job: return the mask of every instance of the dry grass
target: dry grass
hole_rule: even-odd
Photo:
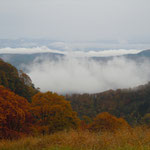
[[[67,132],[65,131],[53,134],[39,137],[31,137],[23,138],[19,140],[15,141],[10,141],[4,140],[0,141],[0,150],[150,150],[150,129],[149,129],[142,127],[136,127],[136,128],[129,130],[122,130],[115,133],[106,132],[100,133],[92,133],[88,131],[71,131]]]

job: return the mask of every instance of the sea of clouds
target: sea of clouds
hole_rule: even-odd
[[[85,58],[71,57],[66,57],[57,61],[52,61],[44,59],[42,63],[38,63],[34,62],[30,67],[29,71],[29,75],[35,84],[36,86],[40,87],[42,91],[48,91],[48,90],[60,93],[62,94],[67,93],[95,93],[100,92],[111,89],[126,88],[137,86],[145,83],[150,80],[150,61],[144,60],[138,64],[134,61],[123,58],[115,58],[106,62],[99,62]]]
[[[89,58],[92,57],[101,57],[116,56],[120,56],[126,54],[136,54],[142,51],[140,50],[116,50],[94,51],[64,51],[52,50],[45,47],[37,48],[13,48],[15,49],[9,48],[5,48],[5,53],[10,53],[15,54],[13,53],[27,54],[40,53],[47,52],[60,53],[65,55],[65,57],[61,57],[57,60],[51,60],[45,57],[40,56],[40,57],[35,59],[31,65],[25,67],[28,69],[28,74],[31,78],[36,87],[39,87],[43,91],[50,91],[57,92],[61,94],[72,93],[95,93],[100,92],[111,89],[126,88],[134,87],[143,84],[147,83],[150,79],[150,60],[144,58],[142,61],[138,62],[134,60],[128,59],[124,57],[114,57],[106,61],[97,61]],[[0,53],[4,53],[1,48]]]

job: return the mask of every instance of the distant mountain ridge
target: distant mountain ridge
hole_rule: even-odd
[[[50,60],[56,60],[54,61],[58,60],[58,57],[62,57],[64,56],[63,54],[55,53],[36,53],[32,54],[0,54],[0,58],[1,58],[5,61],[12,64],[14,66],[18,68],[18,69],[22,69],[22,65],[28,65],[32,63],[33,63],[33,61],[37,58],[42,58],[40,57],[45,58],[45,57],[48,58]]]
[[[144,57],[149,58],[150,56],[150,49],[146,50],[143,50],[143,51],[136,54],[130,54],[124,55],[125,57],[130,58],[135,58]]]
[[[51,61],[56,61],[60,58],[62,58],[66,55],[58,53],[48,52],[39,53],[37,52],[38,53],[28,54],[12,54],[8,53],[0,54],[0,58],[1,58],[5,61],[12,64],[13,65],[19,69],[23,69],[21,68],[24,63],[24,65],[28,65],[32,63],[33,63],[34,60],[38,58],[45,58]],[[88,59],[92,59],[96,61],[106,61],[110,60],[114,58],[118,58],[123,57],[129,59],[131,59],[137,61],[142,58],[150,59],[150,49],[146,50],[143,50],[143,51],[136,54],[126,54],[118,56],[111,56],[105,57],[101,56],[100,58],[100,56],[94,57],[88,57]]]

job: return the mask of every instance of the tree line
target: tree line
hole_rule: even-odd
[[[95,117],[98,114],[102,112],[108,112],[118,117],[122,117],[126,120],[132,125],[137,124],[141,124],[145,122],[146,118],[148,119],[148,116],[150,116],[150,82],[148,83],[131,89],[127,89],[109,90],[101,93],[91,94],[78,94],[66,95],[66,99],[69,100],[74,111],[76,111],[81,119],[85,115],[91,118]]]

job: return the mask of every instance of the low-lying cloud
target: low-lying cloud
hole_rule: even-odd
[[[150,60],[144,60],[139,63],[134,61],[130,59],[127,59],[123,57],[117,57],[107,61],[103,62],[93,60],[83,57],[66,56],[66,57],[60,59],[56,61],[52,61],[44,58],[42,62],[38,63],[38,61],[34,61],[34,63],[30,66],[29,71],[29,75],[33,81],[36,87],[40,87],[41,91],[46,91],[51,90],[49,91],[57,92],[62,94],[69,93],[95,93],[100,92],[111,89],[126,88],[134,87],[139,85],[144,84],[150,80]]]
[[[27,48],[12,48],[8,47],[4,48],[0,48],[0,54],[28,54],[43,53],[59,53],[63,54],[63,52],[62,51],[50,49],[44,46],[43,47],[39,47]]]
[[[43,91],[50,91],[57,92],[62,94],[69,93],[95,93],[100,92],[111,89],[126,88],[134,87],[143,84],[147,83],[150,79],[150,60],[146,59],[142,59],[139,61],[126,58],[122,55],[129,54],[137,54],[143,50],[127,50],[123,49],[117,50],[87,51],[75,51],[68,49],[62,51],[60,50],[53,50],[49,48],[45,47],[38,47],[36,48],[0,48],[0,54],[23,54],[46,53],[52,53],[65,54],[62,56],[58,55],[57,59],[53,58],[48,58],[47,54],[43,56],[42,55],[38,55],[33,62],[29,65],[25,66],[25,70],[28,70],[28,73],[36,87],[38,87]],[[2,55],[3,58],[9,62],[11,55]],[[91,57],[106,57],[100,61],[99,59],[91,59]],[[108,56],[113,56],[107,60]],[[55,43],[55,47],[56,45],[59,43]],[[63,45],[60,42],[59,45]]]
[[[68,56],[69,55],[80,57],[102,57],[115,56],[119,56],[127,54],[136,54],[142,51],[144,50],[131,49],[129,50],[124,49],[120,49],[114,50],[116,49],[108,50],[102,50],[98,51],[94,50],[84,51],[80,50],[76,51],[78,50],[73,50],[70,48],[69,47],[64,50],[59,50],[51,49],[47,47],[43,46],[43,47],[24,48],[9,48],[11,47],[5,48],[0,48],[0,54],[27,54],[44,53],[54,53],[63,54]],[[59,42],[58,46],[60,44]],[[56,46],[56,43],[55,44]],[[66,46],[67,48],[67,45]]]

